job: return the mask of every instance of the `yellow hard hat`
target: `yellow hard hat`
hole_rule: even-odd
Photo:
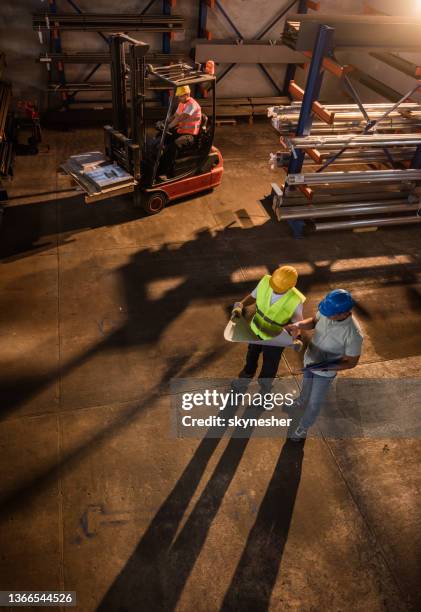
[[[181,86],[177,87],[176,92],[176,96],[179,97],[185,95],[190,95],[191,91],[189,86],[187,85],[183,85],[185,86]]]
[[[298,275],[297,271],[294,267],[286,265],[287,266],[282,266],[276,269],[273,273],[270,280],[270,285],[272,289],[275,293],[283,293],[294,287],[297,283]]]

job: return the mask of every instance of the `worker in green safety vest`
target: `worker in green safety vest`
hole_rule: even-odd
[[[256,303],[256,311],[250,323],[250,327],[257,337],[263,340],[270,340],[281,333],[285,325],[303,320],[303,304],[306,298],[296,287],[298,274],[294,266],[284,265],[275,270],[272,275],[264,275],[255,289],[241,301],[235,303],[232,313],[232,317],[241,316],[244,307]],[[283,349],[282,347],[270,345],[249,344],[245,365],[238,377],[252,379],[256,372],[260,353],[263,353],[263,362],[259,377],[260,385],[270,388],[273,380],[276,376]]]

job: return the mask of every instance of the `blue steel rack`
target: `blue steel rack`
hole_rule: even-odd
[[[320,25],[308,73],[295,136],[305,136],[310,134],[314,114],[312,109],[313,103],[317,101],[319,96],[324,74],[323,62],[326,56],[328,56],[331,50],[333,40],[334,28],[324,25]],[[293,174],[300,173],[303,167],[305,152],[299,149],[291,156],[288,167],[287,174]],[[295,238],[302,238],[305,222],[301,220],[287,220]],[[280,195],[272,192],[272,196]]]

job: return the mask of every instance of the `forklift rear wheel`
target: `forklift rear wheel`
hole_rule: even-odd
[[[166,204],[168,200],[167,195],[162,191],[153,192],[144,194],[142,205],[147,214],[151,215],[156,214],[162,211]]]

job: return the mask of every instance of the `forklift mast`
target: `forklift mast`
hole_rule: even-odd
[[[124,34],[116,34],[111,37],[111,68],[113,119],[113,126],[104,126],[105,147],[106,155],[121,166],[138,181],[141,175],[141,161],[145,143],[144,97],[145,87],[145,56],[149,48],[148,44],[136,40]],[[128,113],[127,88],[128,76],[129,78],[130,100],[130,114]],[[126,44],[129,49],[129,60],[127,66],[126,59]]]

